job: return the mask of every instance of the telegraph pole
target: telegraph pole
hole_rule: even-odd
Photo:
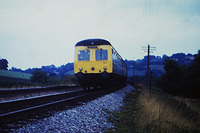
[[[150,52],[150,45],[148,43],[148,49],[147,54],[148,52],[147,56],[148,54],[147,61],[147,68],[146,79],[146,83],[148,86],[149,82],[149,60],[150,56],[149,58]]]
[[[146,50],[143,52],[147,52],[147,56],[148,54],[147,59],[147,67],[146,80],[146,84],[150,86],[149,79],[150,78],[149,73],[149,64],[150,56],[150,52],[153,53],[153,50],[156,50],[156,47],[150,47],[149,43],[147,47],[146,46],[142,46],[142,50]]]
[[[150,76],[149,89],[149,93],[151,93],[152,89],[151,87],[152,83],[152,68],[150,72]]]

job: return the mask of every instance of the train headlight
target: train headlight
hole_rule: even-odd
[[[104,71],[108,70],[107,69],[107,67],[104,67]]]
[[[96,69],[93,67],[90,69],[93,71]]]
[[[78,69],[81,71],[84,69],[81,67]]]

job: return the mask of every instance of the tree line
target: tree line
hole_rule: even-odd
[[[164,64],[164,68],[165,72],[158,81],[158,85],[165,91],[171,94],[176,95],[186,96],[187,97],[200,98],[200,51],[199,49],[198,54],[194,55],[194,61],[189,66],[180,64],[176,60],[172,59],[165,59]]]
[[[47,72],[44,72],[39,69],[37,69],[33,71],[32,76],[30,80],[33,83],[40,85],[62,85],[60,84],[68,85],[77,84],[78,82],[75,76],[73,75],[65,75],[63,79],[62,79],[59,77],[58,77],[55,75],[54,74],[48,75]]]
[[[12,78],[0,77],[0,87],[11,87],[15,86],[16,87],[31,86],[35,86],[57,85],[66,85],[77,84],[77,80],[75,76],[74,75],[70,75],[65,72],[67,72],[71,70],[73,70],[73,63],[69,63],[65,65],[61,65],[60,67],[55,67],[55,65],[45,66],[40,67],[42,68],[31,68],[24,70],[24,71],[18,68],[13,67],[8,71],[18,72],[22,72],[32,74],[32,76],[30,80],[25,80]],[[0,58],[0,70],[8,70],[8,62],[7,60],[2,58],[1,60]]]

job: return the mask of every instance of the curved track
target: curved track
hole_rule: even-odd
[[[56,94],[47,95],[43,96],[39,96],[37,97],[10,101],[4,102],[0,102],[0,131],[4,131],[8,129],[10,128],[8,127],[9,123],[17,122],[21,120],[23,121],[25,120],[26,121],[30,118],[35,118],[35,116],[43,114],[43,112],[45,112],[59,109],[60,108],[64,107],[65,109],[80,105],[80,103],[89,101],[110,93],[122,88],[122,85],[121,87],[113,88],[106,90],[96,90],[84,91],[79,89],[79,90],[75,87],[78,91],[73,91]]]
[[[33,113],[39,111],[44,109],[42,108],[46,108],[47,110],[47,107],[52,106],[56,104],[64,102],[77,98],[82,97],[89,94],[83,91],[74,91],[72,92],[64,92],[64,93],[48,95],[44,96],[40,96],[32,98],[23,99],[10,101],[0,103],[0,122],[2,123],[6,123],[10,121],[12,121],[18,118],[22,115],[24,116],[29,113]]]
[[[65,92],[69,91],[78,90],[76,89],[80,90],[80,88],[73,86],[50,86],[48,87],[29,88],[15,89],[8,89],[0,90],[0,100],[1,102],[6,101],[17,99],[20,99],[29,97],[33,97],[47,94],[51,94]]]

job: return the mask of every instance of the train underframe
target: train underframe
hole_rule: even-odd
[[[99,74],[94,73],[90,74],[84,74],[81,72],[77,73],[76,76],[78,78],[80,86],[84,88],[86,91],[86,89],[90,89],[92,86],[92,88],[96,88],[100,87],[101,88],[106,89],[113,86],[121,85],[126,83],[126,77],[121,76],[116,74],[111,73],[107,73],[105,70],[103,73],[97,73]]]

